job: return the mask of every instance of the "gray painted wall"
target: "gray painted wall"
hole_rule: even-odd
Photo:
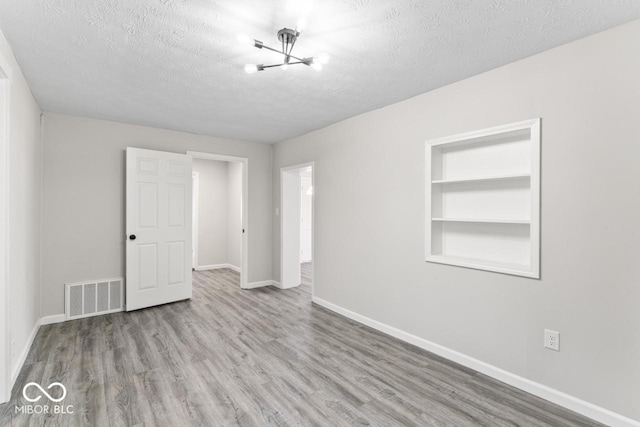
[[[9,319],[12,339],[11,364],[12,371],[18,367],[18,361],[23,352],[28,350],[26,346],[40,316],[40,278],[41,204],[42,174],[41,163],[42,150],[40,120],[41,112],[33,97],[10,47],[0,31],[0,55],[6,73],[10,74],[9,127],[9,168],[8,257],[10,308]]]
[[[42,275],[42,314],[46,316],[64,313],[64,283],[124,275],[125,269],[125,150],[127,146],[140,148],[184,153],[188,150],[245,157],[249,158],[249,208],[248,212],[249,250],[248,282],[269,280],[271,276],[271,146],[105,121],[50,113],[44,113],[44,154]]]
[[[193,162],[192,170],[199,173],[198,254],[198,267],[227,263],[227,239],[228,191],[227,162],[199,159],[195,158]]]
[[[640,421],[640,189],[639,168],[640,56],[638,52],[640,20],[624,25],[390,106],[342,122],[274,146],[273,206],[280,206],[279,168],[315,160],[315,293],[320,298],[503,369]],[[424,213],[425,140],[542,116],[542,203],[541,230],[542,280],[537,280],[424,262]],[[274,217],[273,262],[274,280],[280,280],[279,217]],[[561,331],[561,352],[543,349],[543,328]]]

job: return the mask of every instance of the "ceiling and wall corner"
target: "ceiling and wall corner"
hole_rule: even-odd
[[[272,143],[294,137],[362,113],[388,105],[640,17],[640,2],[629,0],[517,0],[439,0],[433,1],[333,0],[318,2],[283,0],[199,0],[189,1],[127,0],[34,0],[0,2],[0,25],[11,45],[40,106],[45,111],[117,121],[242,140]],[[300,16],[306,16],[307,26],[293,52],[305,57],[328,51],[333,60],[319,73],[301,65],[285,71],[275,69],[248,75],[242,71],[244,63],[270,63],[281,59],[277,54],[237,44],[236,35],[243,32],[268,44],[277,46],[276,33],[282,27],[293,27]]]

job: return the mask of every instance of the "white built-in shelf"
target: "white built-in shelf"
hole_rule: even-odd
[[[503,224],[521,224],[528,225],[532,222],[530,220],[512,219],[482,219],[478,218],[474,219],[468,218],[440,218],[434,217],[431,221],[450,222],[457,222],[480,223]]]
[[[538,278],[538,275],[532,272],[528,272],[529,265],[525,264],[509,263],[494,261],[489,261],[485,259],[453,256],[444,256],[434,255],[427,261],[432,262],[470,268],[486,270],[498,272],[506,274],[518,275],[527,277]]]
[[[437,180],[432,180],[432,184],[439,184],[462,183],[471,182],[494,181],[508,180],[519,179],[530,179],[531,174],[527,173],[528,174],[516,174],[496,176],[478,177],[469,178]]]
[[[540,251],[539,233],[540,217],[540,118],[428,141],[426,145],[426,261],[536,278],[540,277],[539,267]]]

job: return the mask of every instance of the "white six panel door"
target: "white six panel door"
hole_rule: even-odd
[[[192,158],[188,155],[132,148],[127,148],[126,207],[126,310],[130,311],[142,308],[192,298]]]

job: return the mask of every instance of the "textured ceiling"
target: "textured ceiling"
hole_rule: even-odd
[[[277,142],[410,97],[640,17],[640,1],[632,0],[330,0],[310,2],[271,0],[0,0],[0,27],[8,39],[42,110],[99,118],[250,141]],[[277,47],[276,32],[283,27],[293,27],[300,17],[305,16],[308,24],[293,52],[304,57],[327,51],[332,60],[320,73],[304,66],[269,70],[249,75],[242,72],[244,63],[270,63],[279,59],[278,54],[238,44],[236,37],[240,32]]]

